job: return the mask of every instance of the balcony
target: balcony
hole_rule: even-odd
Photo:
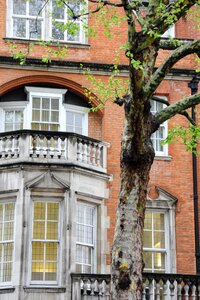
[[[172,300],[189,300],[187,299],[195,300],[200,298],[200,275],[170,274],[143,273],[143,287],[142,300],[161,300],[159,299],[167,300],[171,299]],[[96,300],[100,299],[105,300],[111,300],[110,287],[110,275],[86,274],[71,274],[72,282],[72,300]]]
[[[19,164],[44,164],[71,165],[99,172],[106,173],[107,171],[107,149],[110,144],[73,133],[40,131],[30,130],[20,130],[18,131],[0,133],[0,167],[5,166]]]

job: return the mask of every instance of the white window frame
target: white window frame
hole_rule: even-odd
[[[50,41],[55,41],[52,37],[51,39],[52,27],[53,19],[51,16],[50,11],[52,11],[52,1],[50,1],[46,6],[42,13],[42,16],[38,19],[42,21],[41,36],[42,41],[43,40]],[[8,38],[10,38],[23,39],[21,40],[28,39],[35,40],[35,38],[30,38],[30,32],[28,32],[28,27],[30,26],[26,26],[26,37],[15,37],[14,35],[13,24],[13,20],[15,15],[13,13],[13,0],[7,0],[7,6],[6,11],[7,9],[6,20],[6,34]],[[77,20],[79,21],[75,22],[80,24],[80,36],[79,40],[75,41],[71,41],[67,40],[67,33],[65,30],[64,35],[64,40],[60,40],[58,41],[63,42],[77,44],[84,44],[87,42],[83,22],[87,23],[87,18],[83,18],[83,20]],[[35,21],[36,17],[31,17],[28,15],[17,15],[17,17],[21,18],[26,20],[27,24],[31,19]],[[67,19],[66,13],[65,12],[65,22]],[[28,7],[28,2],[26,4]]]
[[[28,270],[29,270],[28,274],[30,285],[37,285],[42,286],[40,285],[52,286],[56,286],[60,285],[61,279],[61,272],[62,268],[61,263],[62,263],[61,259],[62,255],[62,246],[61,235],[62,237],[61,230],[62,217],[61,214],[62,209],[61,206],[61,200],[63,199],[56,198],[52,198],[46,197],[45,199],[37,197],[31,197],[31,208],[32,212],[31,217],[30,241],[29,248],[29,266]],[[59,205],[58,222],[58,226],[57,255],[57,280],[55,281],[46,281],[32,280],[32,242],[34,241],[33,236],[33,228],[34,220],[33,222],[34,212],[34,204],[35,202],[54,203],[58,203]],[[41,240],[46,242],[52,242],[52,240]],[[53,242],[57,242],[55,241],[53,240]]]
[[[15,240],[16,222],[16,202],[15,200],[11,198],[11,199],[0,200],[0,205],[4,205],[4,212],[5,210],[5,205],[8,204],[14,204],[14,216],[13,225],[14,223],[13,230],[13,239],[11,240],[7,240],[3,241],[3,239],[0,243],[1,244],[3,244],[8,243],[8,242],[13,244],[12,255],[12,265],[11,276],[11,280],[9,281],[4,281],[0,282],[0,287],[5,286],[10,286],[12,285],[14,269],[14,264],[15,244]],[[3,263],[2,258],[2,256],[0,256],[1,264]],[[3,235],[3,231],[2,229],[2,233]],[[0,271],[1,273],[1,269]]]
[[[150,247],[152,248],[143,247],[143,252],[147,252],[156,253],[156,252],[165,254],[165,272],[163,273],[167,273],[170,272],[170,258],[169,239],[169,218],[168,211],[166,210],[160,209],[148,209],[145,211],[153,214],[156,213],[164,214],[164,229],[165,247],[163,248],[158,248]],[[151,272],[153,273],[159,270],[154,270],[154,267],[153,267],[150,269],[145,268],[144,271],[145,272]],[[153,236],[154,230],[154,228],[153,227],[151,231],[151,232]],[[145,228],[144,231],[146,231]],[[153,261],[152,264],[153,266]]]
[[[62,131],[63,127],[62,129],[63,122],[61,122],[62,118],[61,113],[62,115],[62,105],[64,98],[65,93],[66,95],[67,90],[65,89],[54,89],[35,87],[25,87],[25,91],[27,92],[28,96],[29,102],[27,110],[27,116],[29,116],[29,122],[27,122],[26,127],[27,129],[31,129],[32,117],[32,98],[35,97],[54,97],[59,99],[59,130],[57,131]]]
[[[96,238],[97,232],[97,206],[95,203],[82,201],[81,199],[77,199],[76,205],[77,209],[79,204],[85,206],[92,207],[94,210],[94,224],[93,228],[94,228],[93,232],[93,236],[94,244],[89,244],[85,243],[77,242],[77,237],[76,239],[75,256],[75,266],[78,262],[76,260],[76,249],[77,245],[85,246],[91,248],[93,248],[92,252],[93,252],[91,259],[91,273],[95,273],[97,269],[97,240],[96,242],[97,236]],[[85,264],[81,263],[82,266],[88,264]],[[77,218],[76,220],[76,226],[77,224]],[[83,271],[82,273],[84,273]],[[77,213],[77,210],[76,211]]]
[[[161,142],[161,138],[157,138],[156,135],[159,132],[157,131],[153,133],[151,137],[156,156],[168,156],[168,145],[166,144],[162,145],[163,149],[163,151],[160,151],[156,150],[155,142],[153,141],[160,140]],[[162,127],[164,131],[164,135],[163,140],[167,137],[168,131],[168,122],[167,121],[163,122],[160,126],[161,129]],[[151,112],[152,114],[156,114],[158,112],[152,108],[154,107],[151,107]],[[159,98],[163,98],[163,100],[167,101],[167,97],[161,96],[159,96]],[[156,105],[156,101],[152,100],[151,102],[155,102],[155,106]],[[165,104],[163,104],[163,109],[165,106]]]
[[[12,101],[3,103],[5,102],[0,103],[0,121],[1,119],[0,126],[0,132],[5,132],[5,111],[22,111],[23,113],[23,128],[24,128],[26,121],[26,110],[27,102],[25,101],[15,101],[17,102]]]
[[[88,136],[88,113],[89,109],[85,107],[78,106],[69,104],[64,104],[65,112],[65,126],[64,131],[66,131],[66,124],[67,120],[66,115],[67,111],[69,112],[78,113],[82,114],[83,118],[82,116],[82,135]]]

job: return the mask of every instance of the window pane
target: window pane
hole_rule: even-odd
[[[45,239],[45,222],[41,222],[37,221],[37,223],[35,220],[34,224],[33,233],[33,238],[36,239]]]
[[[59,112],[59,99],[57,98],[52,98],[51,101],[51,109],[54,110],[58,110]]]
[[[45,218],[45,202],[34,202],[34,220],[44,220]]]
[[[11,281],[12,267],[12,263],[4,263],[3,266],[3,273],[2,280],[3,282],[7,282]]]
[[[5,204],[5,221],[14,220],[14,203],[7,203],[9,204]]]
[[[59,112],[55,111],[52,111],[51,114],[51,122],[57,122],[58,124],[59,120]]]
[[[32,99],[32,107],[35,108],[40,109],[40,98],[34,97]]]
[[[58,223],[56,222],[47,222],[47,234],[46,238],[49,240],[54,240],[58,239]]]
[[[61,22],[56,22],[56,24],[53,23],[52,26],[52,38],[58,40],[64,40],[64,31],[60,28],[65,24]]]
[[[14,111],[5,111],[5,122],[12,123],[14,122]]]
[[[35,261],[33,260],[39,261],[43,261],[44,259],[44,243],[42,242],[33,242],[32,245],[32,260]]]
[[[147,229],[151,230],[152,228],[152,214],[148,212],[145,214],[145,217],[144,228]]]
[[[47,205],[48,209],[47,214],[47,219],[50,220],[58,220],[59,206],[59,204],[57,203],[48,203]]]
[[[34,121],[38,121],[39,123],[40,119],[40,111],[38,110],[32,110],[32,120]]]
[[[26,1],[18,0],[13,0],[13,13],[16,14],[22,15],[26,15]]]
[[[13,222],[6,222],[4,225],[4,231],[3,238],[4,242],[6,240],[12,240],[13,238],[14,226]]]
[[[50,99],[48,98],[42,98],[42,109],[49,110],[50,108]]]
[[[42,30],[42,21],[40,20],[29,20],[29,32],[30,38],[34,39],[41,38]]]
[[[50,111],[44,110],[42,112],[42,121],[44,122],[46,122],[44,121],[49,122],[50,116]]]
[[[152,253],[150,252],[146,252],[146,250],[143,254],[143,258],[145,266],[144,268],[147,269],[152,269]]]
[[[164,214],[158,213],[154,213],[154,229],[157,230],[164,230]]]
[[[165,248],[165,239],[164,232],[154,232],[154,248]]]
[[[57,243],[46,243],[46,260],[55,261],[57,260]]]
[[[24,19],[14,18],[13,23],[13,33],[14,37],[25,38],[26,38],[26,20]]]
[[[56,4],[55,0],[53,0],[52,3],[52,14],[53,18],[58,19],[64,19],[64,15],[65,11],[63,6],[58,7]]]
[[[45,267],[46,265],[45,272],[45,280],[48,281],[55,281],[57,276],[57,262],[46,262]]]
[[[147,248],[152,248],[152,232],[150,231],[145,231],[144,234],[144,247]]]
[[[38,16],[39,11],[41,10],[44,3],[44,0],[32,0],[30,1],[29,2],[29,15],[34,16]],[[41,17],[41,13],[40,11],[40,15]]]
[[[163,269],[164,271],[165,267],[165,255],[166,254],[162,253],[157,252],[159,253],[154,253],[154,268],[160,270],[158,269]]]
[[[43,262],[32,262],[32,280],[34,281],[38,281],[43,280],[44,264]]]

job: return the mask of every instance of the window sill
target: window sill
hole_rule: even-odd
[[[39,286],[24,286],[23,288],[25,292],[30,293],[64,293],[66,292],[66,288],[64,287],[55,287]]]
[[[2,294],[13,293],[15,290],[16,289],[12,286],[0,286],[0,294]]]
[[[172,160],[172,156],[166,155],[155,155],[154,161],[155,160],[170,161]]]
[[[89,48],[90,46],[89,44],[79,43],[67,42],[59,41],[61,42],[47,41],[43,41],[49,43],[49,46],[66,46],[70,48]],[[26,39],[14,38],[7,37],[2,39],[5,40],[3,41],[10,42],[27,44],[31,43],[38,44],[41,43],[37,40],[32,39],[30,40]]]

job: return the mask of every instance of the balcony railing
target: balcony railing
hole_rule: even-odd
[[[108,144],[91,138],[73,133],[26,130],[21,130],[17,131],[0,133],[0,166],[17,163],[65,164],[74,164],[76,165],[105,173],[107,170],[107,150]]]
[[[167,274],[149,273],[143,273],[143,287],[142,300],[195,300],[200,299],[200,275]],[[110,281],[110,275],[86,274],[72,274],[72,300],[111,300]]]

